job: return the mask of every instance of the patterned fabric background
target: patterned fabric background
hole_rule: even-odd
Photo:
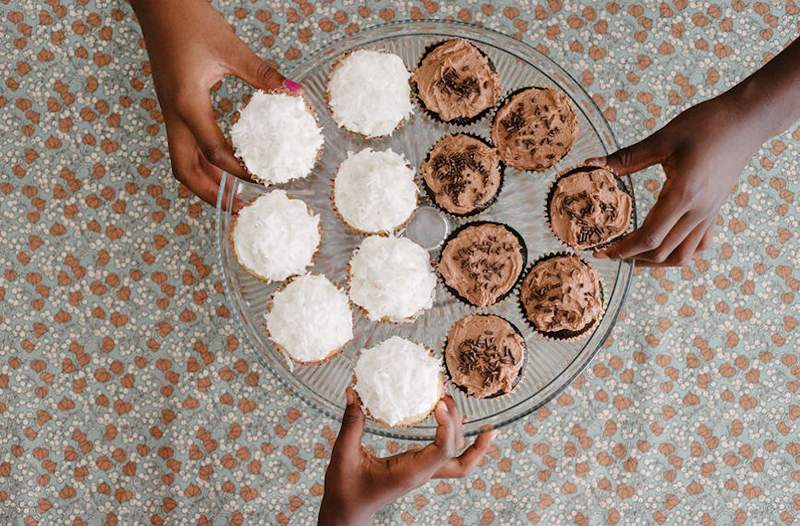
[[[295,398],[259,366],[226,307],[214,252],[214,213],[172,179],[164,130],[138,25],[125,1],[1,1],[0,6],[0,194],[0,524],[309,524],[315,521],[327,459],[338,425]],[[800,380],[798,310],[800,254],[797,201],[800,129],[796,128],[765,144],[746,169],[738,189],[720,214],[713,248],[686,269],[639,271],[625,310],[606,349],[564,394],[522,423],[503,429],[484,466],[464,480],[433,482],[390,507],[377,518],[379,524],[788,524],[800,520]],[[793,40],[800,31],[797,3],[702,2],[578,3],[555,0],[516,3],[446,2],[262,1],[222,1],[220,8],[247,43],[288,68],[331,38],[388,20],[452,17],[486,25],[530,42],[572,71],[597,102],[623,144],[642,138],[685,108],[731,86]],[[248,89],[231,79],[215,96],[222,113],[230,112]],[[659,171],[638,175],[637,191],[645,211],[660,184]],[[369,439],[374,448],[395,452],[407,444]]]

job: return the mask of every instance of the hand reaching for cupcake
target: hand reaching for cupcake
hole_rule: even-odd
[[[800,61],[800,38],[762,68],[726,93],[688,109],[669,122],[666,126],[637,144],[624,148],[607,157],[588,160],[586,164],[606,167],[620,176],[631,174],[657,164],[662,165],[667,177],[655,204],[639,229],[595,255],[599,257],[632,260],[647,266],[670,266],[687,264],[693,255],[709,245],[719,209],[737,185],[742,169],[764,141],[788,128],[800,118],[800,68],[795,67]]]
[[[173,173],[175,177],[200,198],[213,205],[216,201],[222,170],[245,179],[247,174],[234,155],[231,147],[216,122],[210,99],[209,89],[226,75],[235,75],[255,88],[267,90],[281,89],[294,95],[303,93],[300,85],[283,77],[276,69],[253,53],[243,41],[236,36],[232,28],[206,0],[173,0],[168,7],[155,0],[130,0],[142,29],[150,60],[155,87],[166,127]]]
[[[408,492],[421,486],[433,478],[456,478],[466,476],[479,464],[488,450],[494,435],[493,431],[481,434],[463,453],[459,454],[465,443],[462,427],[462,419],[452,398],[447,395],[438,403],[433,413],[438,424],[435,440],[423,448],[384,458],[377,457],[362,447],[361,442],[365,420],[360,401],[351,387],[346,390],[347,402],[341,428],[333,449],[330,463],[326,472],[324,494],[320,510],[318,524],[325,526],[342,524],[350,526],[368,524],[372,515],[381,508]]]

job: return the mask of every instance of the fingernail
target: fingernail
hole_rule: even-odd
[[[285,88],[293,94],[298,95],[303,94],[303,88],[300,84],[293,81],[289,79],[285,79],[282,84],[284,88]]]
[[[598,251],[594,253],[594,257],[598,259],[607,259],[609,258],[607,253],[604,251]]]
[[[489,438],[490,440],[494,440],[498,434],[498,430],[494,429],[489,432]]]
[[[440,400],[438,403],[439,407],[440,410],[444,412],[448,412],[448,410],[447,405],[444,403],[445,402]]]
[[[347,405],[352,405],[355,401],[355,397],[352,389],[347,387],[346,392],[346,397]]]

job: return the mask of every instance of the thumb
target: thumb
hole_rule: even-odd
[[[665,158],[659,145],[658,132],[635,144],[622,148],[607,156],[588,159],[584,162],[588,165],[598,166],[607,168],[618,176],[625,176],[644,169],[660,162]]]
[[[358,397],[352,387],[347,387],[346,392],[347,405],[344,412],[341,425],[340,430],[332,451],[333,456],[349,455],[360,452],[361,441],[363,433],[365,420]]]
[[[302,95],[303,89],[301,85],[291,80],[285,78],[273,65],[273,64],[263,60],[248,49],[237,65],[236,74],[243,80],[254,87],[262,90],[271,91],[284,89],[292,95]]]

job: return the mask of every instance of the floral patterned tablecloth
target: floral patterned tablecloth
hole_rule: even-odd
[[[320,501],[323,474],[338,426],[288,393],[255,359],[226,305],[213,242],[214,213],[172,179],[164,130],[138,25],[125,2],[84,0],[12,1],[0,1],[0,218],[0,523],[5,524],[312,524]],[[464,480],[434,481],[388,508],[376,520],[382,524],[788,524],[800,519],[800,379],[798,179],[800,129],[795,128],[764,145],[747,167],[738,189],[721,212],[712,249],[685,269],[639,271],[613,336],[589,369],[553,402],[524,421],[504,429],[483,466]],[[222,1],[220,8],[246,42],[288,68],[331,38],[385,21],[409,18],[453,18],[486,25],[530,42],[571,71],[593,97],[623,144],[642,138],[688,106],[730,87],[798,36],[800,21],[796,1],[778,2],[538,2],[326,1]],[[230,113],[248,89],[228,80],[214,96],[223,115]],[[639,200],[646,211],[661,183],[658,170],[636,177]],[[407,445],[370,439],[372,447],[395,452]]]

